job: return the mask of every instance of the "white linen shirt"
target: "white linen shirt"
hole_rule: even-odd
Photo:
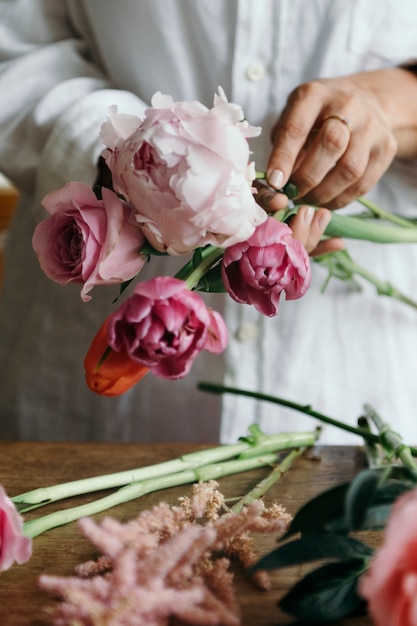
[[[354,425],[367,401],[412,442],[417,444],[417,386],[414,382],[417,350],[417,311],[378,295],[366,284],[361,294],[334,280],[323,295],[320,290],[327,274],[314,265],[312,287],[302,300],[281,303],[277,318],[263,318],[252,306],[234,304],[229,297],[216,294],[205,299],[225,316],[230,340],[225,356],[201,354],[188,378],[180,381],[162,381],[149,374],[136,387],[118,399],[100,398],[85,388],[82,360],[92,338],[113,307],[111,288],[94,288],[91,303],[81,303],[78,286],[59,287],[42,275],[30,244],[36,221],[46,216],[39,202],[45,194],[71,180],[94,181],[100,152],[99,129],[112,103],[122,111],[141,115],[157,90],[170,94],[177,100],[198,99],[210,107],[219,84],[231,100],[241,105],[250,124],[263,126],[262,136],[251,142],[257,169],[265,168],[270,148],[269,134],[292,89],[304,81],[396,65],[417,60],[417,7],[409,0],[383,0],[375,7],[373,0],[123,0],[0,0],[0,168],[23,192],[9,236],[0,315],[0,439],[150,441],[235,441],[255,421],[267,432],[314,429],[316,422],[301,413],[227,394],[222,398],[196,391],[196,381],[207,380],[278,395]],[[412,297],[416,297],[417,246],[347,242],[352,256],[380,278],[388,280]],[[416,162],[396,162],[369,196],[386,208],[406,214],[417,215]],[[172,275],[181,260],[153,258],[142,278],[163,273]],[[361,443],[336,428],[326,427],[320,441],[327,443]]]

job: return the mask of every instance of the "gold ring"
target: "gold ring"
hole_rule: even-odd
[[[336,114],[332,114],[325,116],[322,121],[322,124],[326,121],[330,119],[335,119],[343,123],[348,129],[351,135],[353,131],[353,128],[350,119],[347,117],[340,116]]]

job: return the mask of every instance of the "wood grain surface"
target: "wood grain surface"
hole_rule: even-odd
[[[175,458],[183,453],[209,446],[189,444],[99,444],[0,442],[0,482],[11,497],[34,488],[95,475],[125,470]],[[32,558],[25,565],[16,566],[0,575],[0,626],[46,626],[51,624],[47,614],[54,600],[38,588],[37,582],[39,574],[71,575],[76,565],[96,556],[95,549],[81,534],[75,522],[42,534],[34,539]],[[365,459],[360,447],[319,447],[316,455],[309,454],[300,459],[268,493],[266,501],[282,503],[292,515],[311,497],[338,483],[349,479],[364,466]],[[291,619],[279,611],[276,605],[278,600],[307,570],[301,567],[289,568],[272,573],[272,589],[268,592],[258,592],[242,572],[236,571],[236,586],[241,607],[243,626],[271,626],[291,623]],[[189,487],[185,486],[157,492],[107,511],[96,518],[110,515],[121,520],[127,520],[162,500],[174,504],[179,496],[189,493]],[[265,469],[259,469],[219,480],[220,486],[226,497],[242,496],[269,472]],[[27,514],[26,520],[57,509],[84,503],[98,495],[74,497],[70,502],[61,502]],[[277,538],[262,536],[258,542],[259,556],[273,549]],[[337,622],[342,626],[370,626],[371,620],[365,616]],[[368,540],[375,545],[378,535],[369,533]]]

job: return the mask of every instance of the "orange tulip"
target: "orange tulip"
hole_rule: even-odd
[[[89,389],[98,394],[109,397],[114,397],[122,394],[128,390],[143,378],[148,371],[147,367],[131,359],[125,351],[121,352],[116,352],[109,347],[107,339],[107,332],[108,318],[101,327],[92,342],[84,360],[84,366],[86,373],[86,381]]]

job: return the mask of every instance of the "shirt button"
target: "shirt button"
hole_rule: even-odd
[[[266,71],[264,65],[258,62],[254,62],[249,65],[246,69],[246,78],[251,81],[256,82],[262,79],[265,75]]]
[[[254,340],[257,336],[258,332],[257,328],[254,324],[246,323],[239,327],[236,332],[236,337],[238,341],[243,342],[249,342]]]

